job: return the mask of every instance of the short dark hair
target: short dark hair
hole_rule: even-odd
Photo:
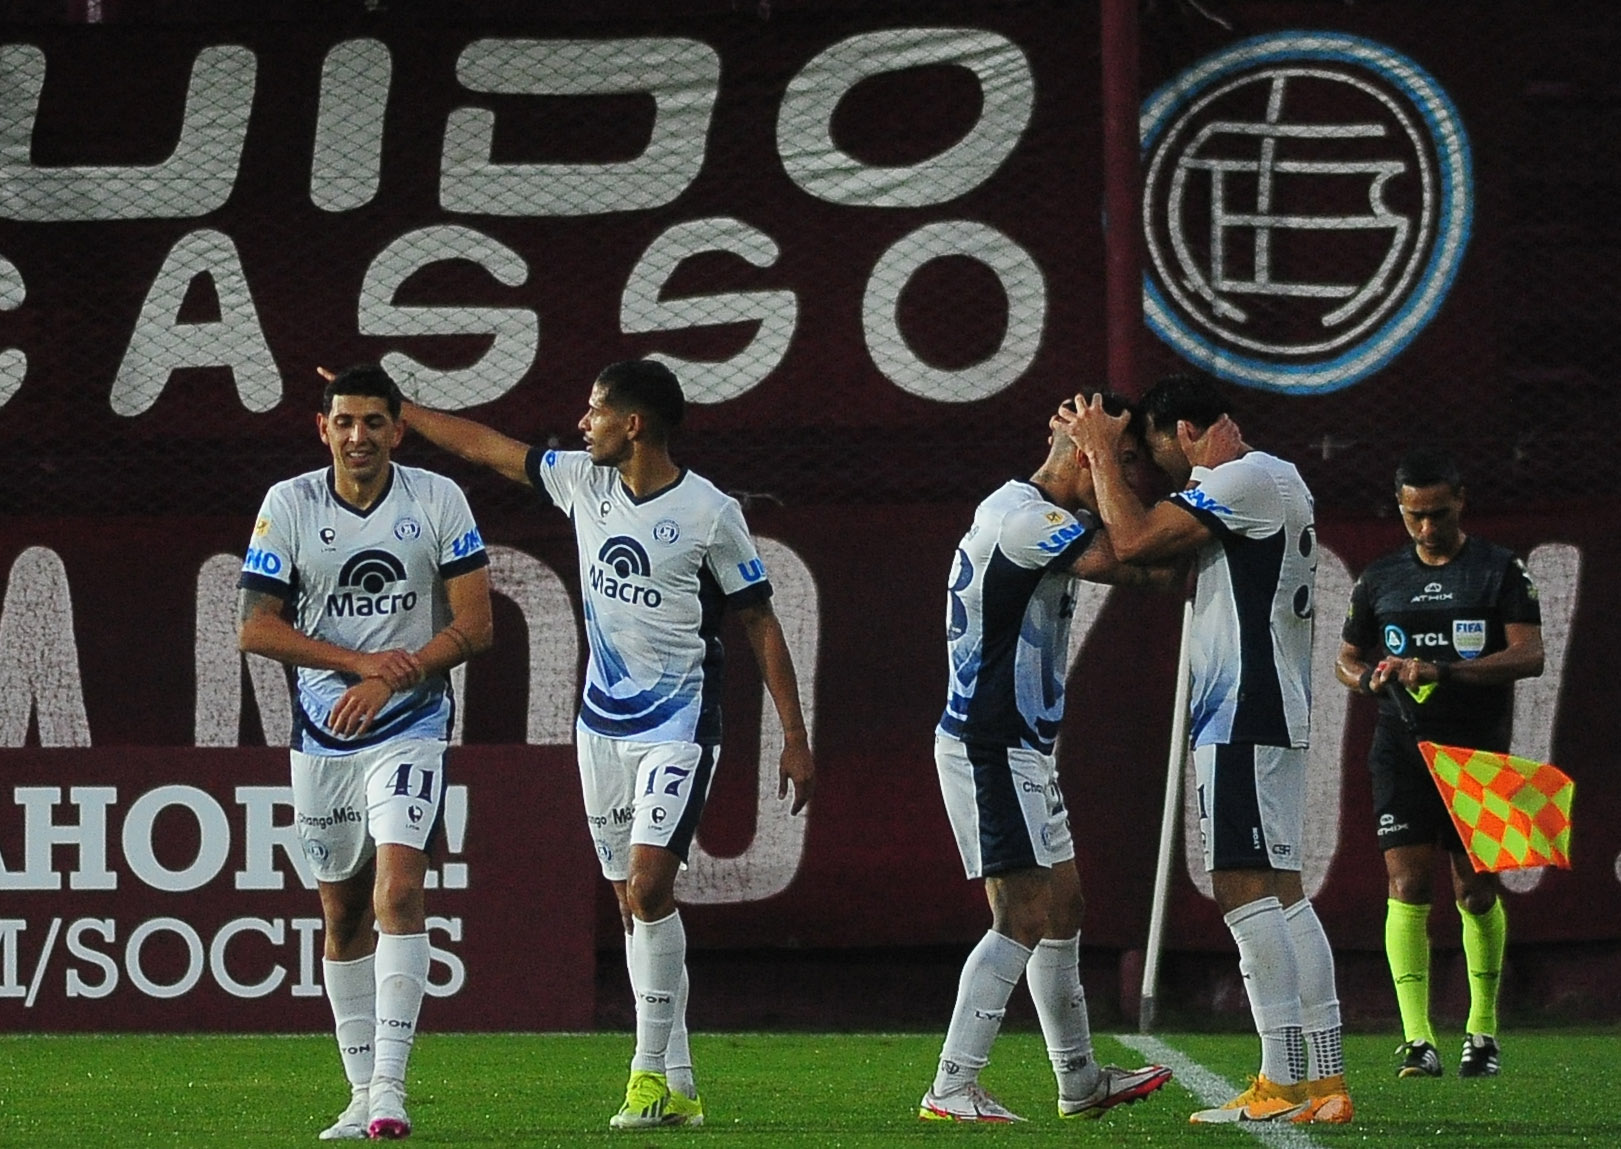
[[[668,366],[655,360],[642,359],[616,362],[603,369],[595,381],[604,389],[604,403],[621,410],[633,410],[650,418],[655,436],[663,442],[680,424],[684,415],[685,400],[677,377]]]
[[[1142,411],[1138,405],[1116,392],[1105,390],[1100,392],[1082,392],[1082,397],[1090,402],[1093,397],[1101,394],[1104,411],[1112,417],[1116,417],[1128,412],[1130,417],[1125,432],[1141,441],[1145,430]],[[1072,411],[1076,410],[1075,399],[1066,399],[1061,403],[1061,407]]]
[[[327,383],[323,393],[323,413],[330,414],[334,397],[338,395],[350,395],[382,398],[386,400],[390,418],[399,418],[403,400],[402,393],[392,377],[378,364],[370,363],[353,365],[342,370]]]
[[[1420,447],[1411,450],[1400,460],[1395,472],[1395,489],[1398,494],[1403,487],[1420,488],[1444,484],[1455,494],[1463,488],[1462,474],[1454,457],[1445,449],[1433,447]]]
[[[1159,432],[1174,432],[1176,423],[1185,420],[1202,432],[1230,413],[1232,408],[1221,389],[1207,376],[1189,373],[1162,377],[1142,398],[1139,405],[1149,428]]]

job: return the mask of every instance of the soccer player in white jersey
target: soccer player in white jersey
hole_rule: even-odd
[[[1090,468],[1066,433],[1054,425],[1047,459],[1029,480],[1010,480],[980,504],[956,554],[948,584],[946,628],[951,669],[946,707],[936,731],[935,756],[943,797],[968,878],[983,878],[993,925],[966,960],[935,1079],[918,1106],[923,1120],[1002,1122],[1021,1120],[979,1083],[1013,989],[1026,974],[1058,1085],[1058,1107],[1061,1117],[1088,1117],[1147,1096],[1171,1079],[1171,1070],[1155,1065],[1130,1071],[1096,1064],[1079,967],[1079,936],[1084,901],[1054,751],[1063,709],[1074,579],[1170,586],[1178,576],[1174,568],[1155,571],[1118,564],[1097,524]],[[1117,447],[1122,466],[1133,464],[1140,442],[1129,435]],[[1125,404],[1110,396],[1109,408],[1131,418]]]
[[[1275,1121],[1347,1123],[1354,1114],[1344,1079],[1340,1016],[1332,951],[1300,878],[1309,718],[1316,545],[1312,495],[1294,466],[1217,430],[1234,427],[1222,392],[1204,376],[1175,376],[1158,382],[1140,401],[1147,422],[1145,441],[1155,462],[1182,490],[1146,509],[1125,480],[1115,456],[1127,425],[1095,403],[1061,415],[1093,465],[1099,510],[1119,558],[1152,562],[1193,554],[1197,567],[1191,656],[1191,730],[1204,853],[1216,900],[1237,943],[1245,985],[1262,1047],[1261,1068],[1252,1086],[1221,1107],[1194,1113],[1192,1123]]]
[[[675,878],[686,860],[717,762],[719,747],[720,620],[724,608],[736,609],[785,733],[779,768],[779,798],[792,787],[794,815],[811,797],[815,776],[792,658],[770,601],[771,586],[736,501],[672,460],[668,443],[684,412],[684,398],[674,372],[654,360],[610,364],[594,381],[580,426],[587,450],[563,451],[528,446],[477,422],[407,404],[407,422],[431,442],[532,488],[572,519],[576,536],[589,660],[575,735],[586,813],[603,874],[613,885],[627,936],[627,962],[636,999],[636,1046],[624,1103],[609,1123],[616,1130],[703,1124],[704,1110],[697,1092],[686,1025],[686,937],[674,897]]]
[[[352,1100],[321,1139],[396,1139],[410,1134],[403,1083],[430,966],[423,891],[430,840],[446,785],[445,759],[453,713],[448,671],[493,643],[487,554],[461,489],[441,475],[392,463],[391,454],[403,435],[400,392],[381,367],[362,364],[330,377],[316,425],[333,464],[272,486],[261,506],[240,578],[239,647],[297,667],[291,758],[293,802],[298,836],[318,883],[325,930],[323,973]]]

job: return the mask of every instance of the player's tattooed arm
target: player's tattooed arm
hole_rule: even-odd
[[[437,632],[415,655],[424,675],[441,673],[490,648],[494,643],[493,616],[490,599],[490,578],[488,566],[460,575],[445,582],[446,593],[452,616],[451,621]]]
[[[1185,584],[1190,562],[1184,558],[1158,564],[1140,564],[1123,562],[1115,554],[1107,531],[1099,531],[1071,567],[1071,573],[1085,580],[1113,585],[1139,587],[1155,590],[1180,590]]]

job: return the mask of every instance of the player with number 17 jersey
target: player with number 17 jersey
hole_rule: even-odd
[[[448,478],[426,470],[395,464],[382,497],[365,510],[349,505],[335,491],[330,467],[274,484],[261,506],[239,583],[243,588],[270,594],[295,606],[294,624],[302,633],[350,650],[421,649],[451,618],[443,583],[489,564],[485,547],[461,489]],[[317,756],[344,755],[394,739],[448,740],[454,709],[447,673],[429,675],[414,687],[396,694],[363,735],[340,739],[326,727],[327,716],[354,679],[337,671],[298,666],[292,749]]]
[[[590,652],[577,728],[603,738],[640,742],[692,742],[713,746],[720,741],[720,674],[723,658],[719,629],[723,610],[767,601],[772,590],[737,501],[685,468],[676,483],[640,500],[630,492],[616,468],[595,465],[587,451],[530,450],[524,466],[533,488],[570,516],[577,538],[584,619]]]

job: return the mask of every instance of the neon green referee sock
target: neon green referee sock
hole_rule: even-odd
[[[1459,908],[1462,925],[1462,942],[1468,972],[1471,1002],[1466,1031],[1471,1034],[1496,1035],[1498,1025],[1497,1008],[1500,979],[1506,943],[1506,916],[1500,896],[1487,911],[1479,915],[1471,914],[1460,903]]]
[[[1385,945],[1406,1041],[1436,1044],[1429,1015],[1430,948],[1427,929],[1430,906],[1426,904],[1413,904],[1387,899]]]

